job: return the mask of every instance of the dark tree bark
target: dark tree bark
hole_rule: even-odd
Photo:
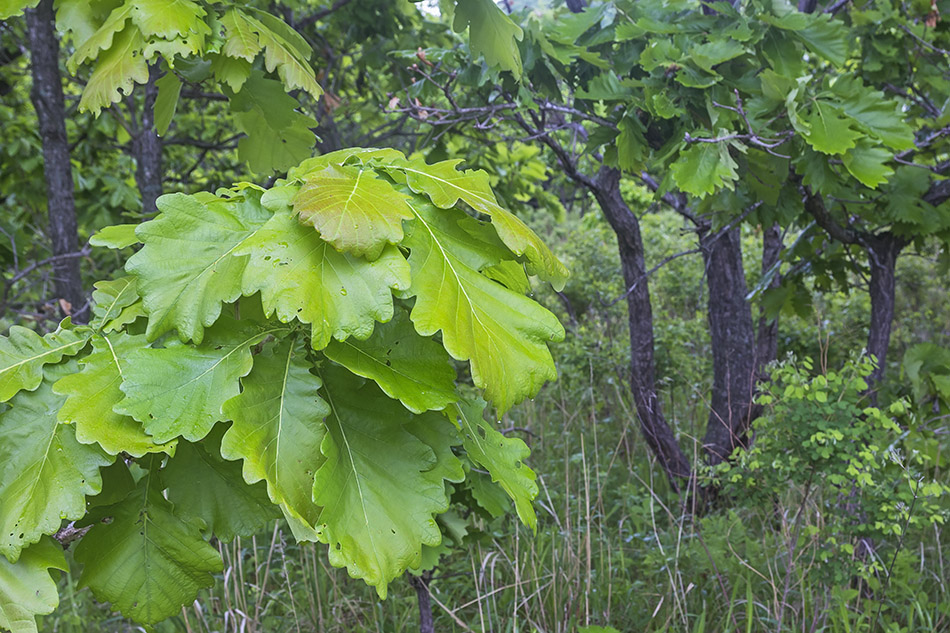
[[[435,632],[428,585],[432,575],[431,571],[424,571],[421,576],[408,576],[410,583],[416,591],[418,605],[420,618],[420,625],[419,629],[420,633],[433,633]]]
[[[584,11],[585,7],[584,0],[565,0],[565,2],[570,11],[574,13],[580,13]]]
[[[758,322],[756,340],[756,377],[758,381],[765,378],[764,367],[769,363],[777,358],[778,340],[778,318],[770,319],[761,313]],[[763,275],[773,268],[779,261],[783,244],[780,226],[776,224],[766,228],[763,234],[762,271]],[[780,274],[775,274],[769,284],[769,288],[776,288],[781,285],[781,278]]]
[[[867,251],[870,270],[869,292],[871,301],[871,311],[867,350],[876,360],[876,367],[870,378],[872,400],[876,400],[876,387],[883,379],[886,369],[886,361],[895,309],[896,292],[895,277],[896,264],[899,254],[905,245],[904,241],[890,233],[883,233],[878,235],[868,236],[863,239]]]
[[[161,138],[156,134],[154,107],[158,92],[156,82],[160,74],[158,63],[149,66],[149,78],[144,89],[144,99],[138,133],[133,142],[132,150],[136,161],[136,182],[140,192],[143,213],[147,216],[154,216],[158,211],[155,200],[162,194],[163,173],[162,168],[162,156],[163,146]]]
[[[26,11],[26,16],[33,82],[31,92],[31,99],[37,114],[43,149],[44,169],[47,193],[49,229],[54,257],[77,252],[78,236],[69,148],[65,124],[65,108],[59,66],[59,46],[54,27],[53,0],[42,0],[36,9]],[[85,323],[89,312],[81,280],[78,257],[61,257],[53,261],[53,278],[57,295],[70,304],[73,322]]]
[[[708,463],[717,464],[728,458],[737,446],[743,445],[751,418],[756,374],[756,340],[749,302],[746,298],[748,292],[742,260],[741,232],[738,226],[725,230],[714,232],[708,230],[700,236],[700,246],[703,256],[708,287],[708,309],[714,373],[710,412],[704,442]]]
[[[643,245],[638,220],[621,196],[619,185],[621,174],[615,168],[603,167],[599,172],[592,190],[605,216],[616,234],[625,284],[628,289],[627,299],[631,349],[631,386],[642,432],[650,448],[676,490],[680,490],[691,473],[690,463],[665,420],[657,393],[655,379],[654,340],[652,309],[646,272]]]

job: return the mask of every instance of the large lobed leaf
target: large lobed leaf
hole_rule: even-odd
[[[220,199],[209,194],[188,195],[177,193],[162,196],[156,201],[161,212],[157,218],[136,228],[136,233],[145,246],[128,260],[126,269],[137,278],[138,289],[149,317],[147,331],[148,339],[152,340],[172,329],[177,329],[181,339],[201,343],[205,328],[215,322],[220,314],[222,303],[234,301],[241,295],[241,280],[247,258],[234,256],[234,252],[266,221],[268,214],[260,205],[253,192],[247,192],[249,199],[233,201]]]
[[[430,336],[441,330],[445,349],[457,360],[470,360],[473,380],[502,412],[524,398],[535,395],[545,381],[556,379],[557,373],[546,343],[563,339],[564,331],[556,317],[534,301],[510,290],[480,273],[481,269],[499,263],[507,253],[487,227],[458,211],[440,209],[418,201],[412,205],[416,219],[406,243],[411,249],[409,260],[413,279],[411,291],[417,299],[410,315],[417,331],[424,336]]]
[[[323,462],[320,446],[326,432],[323,420],[331,411],[319,394],[320,380],[310,372],[312,365],[307,356],[306,347],[302,340],[290,338],[267,347],[255,358],[254,369],[242,380],[243,392],[224,404],[224,414],[233,422],[221,440],[221,455],[228,460],[243,460],[243,478],[249,483],[265,482],[270,500],[312,531],[317,524],[319,510],[312,501],[314,473]]]
[[[364,341],[351,339],[341,342],[331,342],[324,352],[328,358],[344,366],[355,374],[374,380],[387,395],[400,400],[407,408],[416,413],[422,413],[428,410],[441,410],[457,399],[454,382],[456,374],[449,357],[444,348],[435,341],[419,336],[414,329],[405,312],[400,311],[392,321],[376,328],[374,335]]]
[[[155,443],[165,443],[179,436],[193,442],[200,440],[223,418],[222,405],[240,392],[239,380],[251,370],[252,360],[250,348],[279,329],[262,330],[252,327],[238,326],[232,319],[220,319],[203,345],[177,345],[159,349],[142,347],[132,350],[123,366],[123,381],[120,388],[126,397],[115,405],[114,411],[131,417],[140,422]]]
[[[59,420],[75,425],[76,440],[84,444],[97,444],[110,455],[117,455],[122,452],[138,457],[154,452],[171,452],[176,442],[158,444],[145,431],[141,423],[126,415],[118,414],[112,409],[125,397],[120,388],[129,358],[135,350],[146,346],[145,335],[131,336],[122,332],[105,336],[93,337],[93,352],[80,360],[81,371],[64,376],[53,385],[53,391],[67,397],[58,414]]]
[[[158,472],[150,468],[133,491],[121,501],[97,512],[110,520],[96,522],[79,543],[74,556],[84,567],[79,581],[80,587],[89,586],[97,600],[111,602],[113,607],[128,617],[145,624],[154,624],[179,612],[182,606],[193,601],[199,590],[214,585],[214,574],[223,568],[219,553],[202,538],[199,521],[182,519],[163,495]]]
[[[449,160],[429,165],[420,159],[408,161],[394,161],[388,171],[395,176],[403,173],[407,184],[413,191],[427,195],[434,205],[444,209],[454,207],[460,200],[479,212],[491,217],[492,225],[505,245],[514,253],[527,259],[529,272],[537,275],[550,282],[558,291],[562,288],[569,274],[566,268],[535,233],[516,216],[499,205],[491,189],[487,173],[481,170],[458,171],[456,167],[462,160]]]
[[[450,464],[442,466],[433,448],[410,431],[425,432],[411,425],[412,419],[408,411],[384,395],[371,381],[360,385],[362,380],[343,370],[330,368],[323,372],[324,388],[331,411],[326,421],[327,431],[320,448],[326,460],[316,473],[313,489],[313,501],[323,508],[319,516],[322,539],[329,544],[330,562],[337,566],[346,566],[350,575],[376,587],[380,597],[385,598],[388,583],[407,569],[420,565],[423,545],[439,545],[441,534],[434,517],[448,508],[444,477],[455,470]],[[451,458],[440,450],[443,460]]]
[[[265,311],[268,315],[275,313],[281,322],[289,322],[295,319],[311,324],[311,344],[316,350],[325,347],[332,337],[342,341],[351,336],[365,340],[372,332],[376,321],[388,321],[393,315],[392,291],[409,288],[409,265],[397,248],[388,245],[373,262],[347,253],[341,253],[325,242],[312,229],[300,225],[286,204],[278,203],[274,215],[252,238],[248,239],[235,253],[250,256],[242,284],[245,295],[260,292]]]
[[[97,447],[80,444],[76,439],[74,427],[58,422],[58,414],[65,398],[54,393],[51,388],[51,381],[76,368],[58,366],[36,391],[19,393],[8,410],[0,415],[0,553],[12,562],[16,562],[23,548],[40,540],[42,536],[58,532],[63,519],[74,520],[81,518],[86,512],[85,495],[97,495],[101,488],[100,467],[110,464],[113,460]]]
[[[0,402],[5,402],[22,390],[30,391],[36,389],[43,380],[43,367],[48,364],[58,363],[64,356],[71,356],[79,353],[88,341],[89,335],[77,332],[67,327],[62,327],[55,332],[42,337],[28,328],[14,325],[10,329],[8,337],[0,337]]]
[[[350,166],[331,166],[320,171],[310,174],[294,200],[294,209],[301,221],[314,227],[324,240],[332,244],[337,250],[350,252],[374,260],[387,244],[399,244],[403,238],[402,221],[413,217],[406,202],[407,196],[395,190],[389,182],[374,175],[373,170]]]
[[[64,571],[68,569],[62,547],[51,538],[45,537],[22,552],[17,563],[11,563],[0,556],[0,630],[7,630],[13,633],[38,633],[35,616],[52,613],[58,604],[57,582],[51,577],[50,570],[59,570]]]
[[[536,531],[537,519],[532,503],[538,493],[535,473],[523,463],[530,453],[526,444],[519,439],[506,437],[484,419],[484,402],[474,401],[463,401],[453,407],[452,413],[462,433],[462,444],[471,460],[489,472],[492,481],[500,485],[514,502],[519,516],[526,525]]]

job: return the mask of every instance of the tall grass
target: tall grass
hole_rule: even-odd
[[[620,631],[654,632],[745,631],[915,632],[950,630],[949,561],[943,552],[944,528],[936,525],[924,533],[909,534],[895,562],[883,605],[876,602],[883,588],[831,586],[818,573],[821,545],[800,531],[801,520],[822,521],[815,498],[790,490],[793,506],[778,498],[772,507],[740,510],[723,509],[694,520],[670,489],[640,439],[626,388],[617,378],[590,373],[585,384],[565,381],[507,415],[503,423],[531,431],[524,436],[533,448],[532,465],[540,474],[539,525],[537,537],[510,518],[482,523],[486,537],[442,559],[429,584],[436,631],[570,633],[586,626],[609,625]],[[219,546],[226,565],[215,586],[177,616],[155,628],[160,633],[405,632],[418,630],[417,594],[407,581],[398,579],[386,601],[380,601],[373,590],[327,564],[323,545],[297,544],[278,523],[269,532]],[[141,631],[93,603],[87,591],[75,591],[64,581],[61,608],[44,622],[43,631]],[[689,435],[703,415],[680,407],[675,423]],[[673,400],[690,401],[690,394],[678,394]]]

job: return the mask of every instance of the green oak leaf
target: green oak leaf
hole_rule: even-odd
[[[223,460],[218,452],[222,430],[216,427],[202,444],[181,443],[163,471],[165,482],[167,486],[167,497],[174,505],[179,516],[197,517],[205,523],[208,531],[222,541],[230,542],[237,536],[251,536],[262,530],[267,523],[280,517],[280,512],[269,501],[266,489],[262,484],[253,485],[246,483],[242,477],[240,464]]]
[[[113,9],[103,23],[96,30],[93,34],[78,44],[77,48],[67,61],[66,66],[70,74],[75,74],[82,63],[100,57],[100,51],[106,51],[113,47],[115,36],[124,29],[134,7],[134,2],[126,1]]]
[[[11,327],[8,336],[0,338],[0,402],[5,402],[22,390],[32,391],[38,387],[43,379],[43,366],[60,362],[64,356],[72,356],[80,352],[85,346],[89,338],[89,333],[80,333],[62,326],[69,324],[65,322],[58,330],[42,337],[30,329],[15,325]]]
[[[217,81],[222,84],[226,84],[232,91],[236,93],[240,91],[245,83],[251,75],[252,68],[251,63],[242,58],[230,57],[225,55],[210,53],[207,56],[211,63],[210,69]]]
[[[145,57],[140,53],[145,43],[140,32],[134,27],[129,27],[114,37],[111,48],[98,55],[94,69],[82,93],[79,105],[80,111],[89,111],[98,116],[102,108],[107,108],[121,99],[123,94],[130,95],[135,83],[144,84],[148,82],[148,67]]]
[[[314,473],[324,461],[319,448],[326,432],[323,420],[331,411],[319,394],[320,379],[311,373],[312,364],[308,359],[304,341],[289,338],[267,348],[255,358],[254,369],[242,380],[243,392],[224,404],[224,414],[233,422],[221,441],[221,455],[228,460],[243,460],[243,474],[245,481],[251,484],[264,481],[271,501],[312,531],[317,522],[319,510],[312,501]]]
[[[444,210],[419,202],[412,205],[416,218],[406,243],[412,250],[409,259],[413,282],[410,292],[417,298],[410,316],[417,331],[424,336],[431,336],[441,329],[445,348],[456,360],[470,360],[474,384],[482,389],[502,412],[524,398],[535,395],[545,381],[556,379],[557,373],[546,343],[563,339],[564,331],[556,317],[534,301],[505,287],[480,273],[480,269],[496,264],[504,258],[505,250],[490,239],[494,236],[475,220],[456,210]]]
[[[145,335],[131,336],[124,333],[117,333],[106,336],[93,337],[93,352],[80,360],[81,371],[64,376],[53,385],[53,391],[66,397],[58,416],[60,421],[75,425],[76,439],[83,444],[98,444],[104,451],[114,456],[124,451],[135,457],[155,452],[173,452],[175,441],[159,445],[145,431],[142,425],[131,417],[114,412],[113,407],[125,397],[120,388],[126,366],[132,353],[146,345]]]
[[[45,537],[38,542],[23,550],[17,563],[11,563],[0,556],[0,629],[18,633],[38,633],[35,616],[51,614],[59,603],[57,583],[50,573],[51,569],[67,571],[68,567],[64,555],[63,548],[51,538]]]
[[[886,163],[893,158],[893,154],[863,138],[854,148],[850,150],[842,157],[842,161],[848,171],[863,184],[871,189],[875,189],[892,175],[893,171]]]
[[[568,270],[533,231],[516,216],[499,205],[491,189],[488,174],[482,170],[457,171],[456,167],[462,160],[449,160],[429,165],[421,158],[409,161],[397,161],[385,166],[391,174],[402,173],[408,186],[417,193],[425,193],[436,206],[445,209],[454,207],[460,199],[478,212],[490,216],[493,226],[504,244],[514,253],[527,259],[529,273],[535,274],[552,283],[556,290],[562,289],[569,275]]]
[[[365,340],[372,332],[376,321],[388,321],[393,315],[392,289],[403,290],[410,286],[409,265],[396,247],[388,246],[375,261],[370,262],[350,254],[339,252],[318,236],[316,232],[296,221],[288,206],[279,206],[269,221],[235,253],[250,256],[243,279],[243,291],[247,295],[260,291],[264,309],[267,315],[276,312],[278,319],[285,323],[295,319],[311,324],[311,344],[316,350],[325,347],[332,337],[342,341],[350,336]]]
[[[238,154],[241,161],[247,162],[252,171],[263,173],[286,170],[311,155],[315,137],[310,128],[316,126],[316,121],[296,111],[300,104],[285,89],[280,82],[266,78],[261,70],[253,70],[243,82],[240,91],[230,98],[230,107],[240,128],[247,135],[238,142]]]
[[[264,65],[269,73],[276,70],[287,90],[301,89],[309,93],[314,99],[318,99],[323,92],[309,63],[311,51],[305,40],[284,22],[263,12],[254,12],[253,17],[250,13],[237,9],[231,9],[222,19],[227,35],[227,40],[223,51],[226,56],[241,58],[251,63],[262,49],[264,53]]]
[[[226,41],[222,50],[225,56],[242,59],[252,63],[263,48],[252,24],[245,19],[245,14],[236,8],[231,8],[221,17],[221,23],[225,29]]]
[[[141,348],[131,351],[123,365],[123,381],[120,388],[126,397],[113,407],[115,412],[133,417],[140,422],[157,443],[168,442],[179,435],[192,442],[202,439],[216,423],[223,420],[222,404],[239,393],[239,380],[252,369],[251,347],[279,329],[262,331],[249,327],[239,327],[229,319],[222,319],[202,345],[178,345],[161,349]]]
[[[449,356],[443,347],[433,340],[418,335],[405,312],[400,311],[390,322],[377,327],[372,336],[364,342],[350,338],[342,342],[332,341],[323,352],[326,356],[358,375],[374,380],[387,395],[400,400],[407,408],[416,413],[422,413],[428,410],[441,410],[457,399],[454,382],[456,375]]]
[[[203,19],[207,12],[198,4],[192,0],[135,0],[131,16],[132,21],[146,38],[155,37],[171,40],[185,37],[191,34],[197,34],[203,36],[211,34],[211,29]]]
[[[154,121],[156,133],[162,137],[166,134],[177,110],[182,84],[175,72],[169,71],[154,83],[159,91],[154,103]]]
[[[136,290],[136,279],[131,276],[125,276],[115,280],[101,281],[94,284],[92,312],[94,316],[93,327],[104,329],[115,329],[133,321],[139,316],[138,310],[126,310],[139,302],[140,298]]]
[[[309,62],[313,50],[306,39],[283,21],[264,11],[254,10],[254,17],[245,16],[255,30],[264,49],[264,65],[268,72],[276,71],[288,91],[300,89],[310,94],[313,99],[319,99],[323,91]]]
[[[399,244],[403,238],[402,222],[413,218],[406,202],[408,196],[397,191],[389,182],[374,175],[373,170],[352,166],[337,166],[331,165],[320,171],[309,174],[293,202],[293,207],[301,222],[313,226],[324,240],[340,250],[375,260],[386,244]]]
[[[93,235],[89,241],[91,245],[113,249],[122,249],[140,243],[140,241],[135,234],[135,230],[138,224],[119,224],[105,227]]]
[[[0,553],[15,563],[23,548],[58,530],[63,519],[74,520],[81,518],[86,512],[85,495],[97,495],[101,489],[100,468],[114,461],[97,447],[79,444],[72,426],[59,423],[57,416],[65,398],[53,393],[50,382],[74,368],[74,363],[50,371],[50,378],[42,383],[36,391],[18,393],[11,408],[0,415]]]
[[[194,601],[200,589],[214,585],[214,574],[221,571],[223,564],[217,551],[202,538],[200,524],[197,520],[185,520],[176,514],[171,503],[163,495],[158,471],[148,470],[133,492],[117,504],[98,510],[98,514],[111,518],[110,522],[97,522],[81,540],[75,552],[75,559],[84,566],[79,581],[80,588],[88,586],[97,600],[112,603],[113,608],[140,623],[153,624],[179,613],[182,606]]]
[[[157,202],[161,213],[153,220],[140,225],[135,232],[145,246],[128,260],[126,269],[137,278],[137,288],[149,317],[147,331],[149,341],[176,327],[182,340],[202,341],[205,327],[210,326],[220,315],[222,303],[236,300],[241,295],[241,280],[247,258],[234,256],[233,252],[265,222],[269,214],[260,204],[254,193],[245,192],[245,199],[227,200],[207,194],[187,195],[179,193],[161,196]]]
[[[391,162],[405,160],[404,153],[391,148],[372,148],[350,147],[306,159],[289,170],[287,178],[289,182],[303,183],[312,175],[322,171],[332,165],[343,165],[355,158],[361,165],[368,165],[373,159],[378,159],[384,162]]]
[[[535,473],[523,462],[531,452],[521,439],[505,437],[483,418],[484,402],[474,401],[463,401],[453,407],[451,411],[462,433],[462,444],[471,460],[489,472],[492,480],[500,485],[514,502],[519,516],[524,524],[536,531],[537,519],[532,503],[538,493]]]
[[[884,93],[866,88],[857,77],[843,77],[832,85],[832,90],[841,100],[841,108],[845,114],[858,123],[859,127],[880,140],[891,148],[900,151],[914,148],[914,139],[913,128],[909,125],[898,101],[886,98]]]
[[[728,144],[721,142],[713,143],[699,142],[680,153],[678,158],[671,166],[671,174],[679,189],[702,198],[724,186],[731,189],[738,176],[736,171],[737,165],[729,153]]]
[[[489,65],[510,71],[519,79],[522,72],[522,61],[515,40],[522,41],[523,31],[491,0],[458,0],[455,10],[453,27],[456,32],[461,32],[468,26],[470,30],[470,46],[473,56],[483,54]]]
[[[441,542],[441,534],[434,517],[448,508],[445,486],[433,449],[406,429],[412,416],[405,408],[387,397],[371,382],[365,382],[344,370],[330,368],[323,372],[324,390],[332,412],[326,420],[327,430],[320,449],[327,461],[316,471],[312,500],[322,508],[319,519],[323,540],[329,544],[329,560],[335,566],[346,566],[350,575],[376,587],[381,599],[386,597],[388,583],[409,568],[419,566],[423,545],[435,546]]]
[[[813,111],[804,120],[808,127],[808,131],[804,136],[805,140],[816,150],[826,154],[842,154],[855,146],[855,141],[863,137],[861,133],[850,128],[850,120],[844,116],[835,108],[826,103],[822,107],[822,102],[816,99]]]
[[[478,471],[471,471],[467,473],[466,482],[468,489],[477,505],[493,518],[498,518],[510,512],[511,500],[503,488],[493,482],[491,476]]]

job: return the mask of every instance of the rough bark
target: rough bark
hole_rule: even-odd
[[[42,0],[36,8],[25,12],[31,56],[32,85],[31,99],[37,114],[43,150],[44,168],[47,194],[49,230],[54,257],[78,251],[78,235],[69,147],[65,123],[65,109],[59,65],[59,46],[54,27],[53,0]],[[89,312],[82,285],[78,257],[58,257],[53,263],[54,286],[58,297],[68,302],[74,322],[85,323]]]
[[[876,400],[876,387],[883,379],[886,369],[886,361],[895,309],[895,274],[897,257],[906,243],[889,232],[877,235],[869,236],[864,239],[868,255],[870,274],[869,292],[871,303],[871,311],[867,347],[867,352],[876,358],[876,367],[870,378],[871,389],[870,393],[872,400]]]
[[[162,194],[163,173],[162,168],[162,141],[155,130],[154,107],[158,92],[156,82],[160,73],[157,63],[149,66],[149,78],[144,88],[144,99],[138,133],[133,142],[133,153],[136,160],[136,181],[142,201],[142,211],[147,216],[154,216],[158,211],[155,200]]]
[[[746,298],[748,292],[742,260],[741,235],[739,226],[723,231],[703,233],[700,238],[700,246],[704,260],[708,289],[708,312],[714,372],[710,414],[704,439],[704,446],[709,464],[716,464],[728,458],[737,446],[743,445],[752,415],[756,368],[756,340],[749,302]]]
[[[764,379],[764,367],[769,363],[777,358],[778,340],[778,318],[768,319],[764,313],[759,316],[757,328],[756,343],[756,374],[757,380]],[[762,275],[766,274],[777,264],[781,256],[782,244],[781,230],[778,224],[765,228],[763,235],[762,264]],[[777,288],[782,283],[780,274],[775,274],[769,284],[769,288]]]
[[[646,272],[643,245],[638,220],[623,199],[620,192],[620,171],[603,166],[598,174],[593,192],[605,216],[616,234],[624,279],[628,289],[627,300],[631,350],[631,387],[642,432],[650,448],[675,489],[680,490],[691,472],[690,463],[665,420],[657,393],[655,379],[654,340],[652,309]]]

